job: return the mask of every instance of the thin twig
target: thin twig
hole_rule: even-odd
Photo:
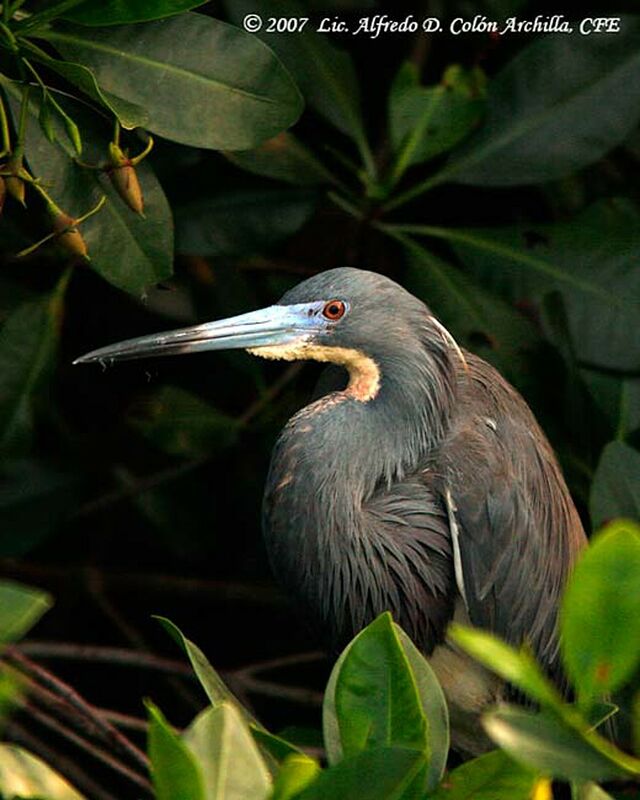
[[[326,653],[319,651],[311,651],[307,652],[297,653],[253,663],[233,671],[235,674],[250,675],[254,675],[261,672],[271,671],[313,662],[321,660],[326,657]]]
[[[271,681],[255,678],[252,675],[241,673],[231,673],[235,683],[243,686],[246,691],[261,695],[279,698],[303,705],[308,705],[317,707],[322,705],[323,697],[322,693],[314,690],[302,687],[286,685]]]
[[[31,703],[27,702],[22,704],[23,710],[35,720],[64,738],[121,774],[151,794],[152,788],[147,779],[124,764],[112,755],[100,747],[86,740],[45,712],[39,709]]]
[[[31,733],[18,722],[12,719],[3,731],[5,739],[23,747],[40,758],[51,766],[81,792],[94,800],[118,800],[118,798],[104,789],[97,783],[82,769],[78,766],[76,762],[60,754]]]
[[[115,727],[97,715],[95,709],[77,693],[74,689],[47,670],[24,656],[15,647],[11,646],[5,649],[4,654],[26,674],[62,697],[72,706],[94,722],[104,738],[119,751],[127,754],[147,771],[149,762],[145,754]]]
[[[148,728],[148,724],[146,720],[116,711],[111,709],[101,708],[95,708],[102,718],[109,720],[113,724],[119,727],[139,732],[146,733]]]
[[[193,672],[189,666],[181,662],[157,656],[151,653],[124,648],[41,641],[27,641],[15,646],[22,654],[38,658],[100,662],[163,672],[184,677],[193,677]]]

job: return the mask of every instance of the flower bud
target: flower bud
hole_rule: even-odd
[[[118,145],[112,142],[109,146],[109,165],[106,170],[112,184],[121,198],[131,210],[140,215],[144,216],[144,199],[133,161],[124,153]]]
[[[49,206],[49,212],[52,218],[53,230],[57,233],[56,240],[68,253],[77,257],[84,258],[88,258],[88,252],[85,240],[76,225],[76,220],[53,204]]]

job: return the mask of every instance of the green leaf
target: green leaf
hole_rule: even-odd
[[[640,593],[638,589],[638,576],[640,572],[640,527],[626,522],[619,522],[611,525],[596,537],[577,563],[566,588],[560,616],[561,643],[564,662],[568,675],[577,691],[580,704],[587,709],[594,700],[622,686],[630,678],[640,663]]]
[[[629,202],[613,200],[594,204],[571,222],[561,222],[549,225],[521,225],[516,227],[483,229],[446,229],[427,226],[401,226],[400,232],[434,236],[448,241],[477,280],[513,302],[540,303],[543,296],[554,290],[562,294],[577,358],[583,361],[623,370],[635,370],[640,360],[640,326],[636,325],[640,292],[640,272],[636,267],[640,252],[640,213]]]
[[[37,800],[84,800],[84,796],[77,791],[51,767],[39,758],[18,745],[1,743],[0,748],[0,793],[3,797],[27,800],[28,797]]]
[[[68,275],[52,295],[26,303],[8,316],[0,332],[0,453],[14,455],[23,453],[29,448],[33,424],[33,403],[39,389],[52,370],[58,341],[62,310],[62,298]]]
[[[40,33],[66,57],[78,61],[93,71],[102,88],[148,110],[146,127],[157,134],[184,144],[215,149],[240,150],[251,148],[293,124],[302,111],[302,100],[288,73],[267,47],[254,37],[237,28],[199,14],[189,13],[146,24],[103,29],[86,28],[70,25]]]
[[[350,55],[332,44],[329,37],[313,30],[311,20],[301,32],[286,34],[266,31],[265,26],[256,34],[273,49],[296,80],[307,102],[322,116],[344,133],[357,136],[362,135],[359,89],[355,70]],[[225,6],[230,19],[239,26],[247,13],[259,14],[265,21],[268,17],[302,18],[308,15],[303,6],[293,0],[227,0]]]
[[[274,783],[273,790],[270,800],[291,800],[299,795],[301,791],[311,784],[317,777],[320,772],[320,768],[317,762],[304,754],[295,753],[290,755],[285,759]]]
[[[413,790],[417,778],[426,768],[426,759],[424,753],[411,749],[396,747],[379,747],[364,751],[321,772],[314,782],[299,795],[296,800],[351,800],[407,800],[415,795]]]
[[[468,72],[458,65],[453,65],[446,70],[439,85],[430,87],[414,86],[401,83],[399,89],[396,83],[390,95],[389,110],[390,135],[393,149],[398,156],[392,172],[393,182],[397,181],[409,166],[424,162],[454,147],[478,125],[484,109],[484,82],[482,73],[476,68]]]
[[[615,441],[606,445],[600,458],[592,484],[590,499],[590,512],[593,525],[595,529],[617,517],[626,517],[640,522],[640,453],[636,450],[623,442]]]
[[[0,515],[2,519],[0,530],[0,555],[7,557],[18,557],[23,556],[52,533],[60,523],[64,514],[74,508],[77,497],[80,477],[68,471],[64,465],[28,459],[13,460],[3,459],[0,469]]]
[[[640,378],[623,378],[596,370],[582,369],[580,375],[600,410],[605,414],[609,421],[612,431],[616,434],[617,438],[622,439],[640,428]]]
[[[310,150],[290,132],[283,132],[268,140],[255,149],[225,153],[226,157],[238,167],[252,173],[300,186],[314,186],[334,182],[334,178]]]
[[[532,699],[544,705],[556,708],[562,704],[562,698],[556,689],[546,677],[530,652],[525,649],[517,650],[489,632],[452,623],[448,630],[448,635],[453,642],[478,661],[512,684],[526,693]]]
[[[166,618],[159,616],[154,616],[182,649],[188,657],[200,683],[211,703],[215,707],[223,703],[234,706],[244,718],[246,722],[256,724],[253,718],[228,688],[197,645],[185,637],[177,626]]]
[[[129,424],[137,430],[147,439],[163,451],[172,455],[184,457],[196,457],[228,446],[235,441],[238,425],[236,420],[222,413],[194,394],[175,386],[163,386],[149,398],[135,407],[128,418]]]
[[[329,762],[334,763],[365,750],[385,745],[405,746],[424,752],[430,769],[418,779],[421,785],[431,790],[436,786],[444,769],[448,747],[448,722],[446,706],[441,690],[425,660],[398,627],[394,625],[389,614],[385,612],[359,634],[342,653],[333,669],[325,695],[323,714],[326,746]]]
[[[85,66],[51,57],[47,52],[36,46],[31,42],[26,41],[22,44],[28,51],[33,60],[39,62],[58,74],[83,91],[87,96],[113,113],[124,129],[132,129],[136,127],[145,126],[148,120],[148,113],[141,107],[103,90],[99,85],[93,72]]]
[[[592,747],[578,732],[565,724],[559,718],[543,713],[534,713],[513,707],[505,707],[489,713],[483,719],[484,727],[490,737],[514,760],[555,778],[579,781],[607,779],[624,776],[624,771],[612,761]]]
[[[90,0],[86,0],[71,11],[63,14],[63,18],[83,25],[94,26],[128,24],[160,19],[185,12],[205,4],[207,0],[134,0],[102,0],[99,4]]]
[[[499,297],[486,289],[471,277],[418,244],[408,237],[394,234],[391,225],[389,231],[401,242],[409,257],[409,266],[405,281],[407,288],[428,304],[452,333],[460,345],[477,353],[497,367],[507,378],[521,386],[531,371],[527,355],[539,338],[532,324],[521,314]]]
[[[472,184],[501,186],[550,181],[571,173],[598,159],[621,142],[637,125],[640,118],[640,20],[632,16],[621,17],[621,32],[613,36],[581,36],[576,32],[572,35],[542,36],[517,55],[490,84],[486,124],[452,159],[439,178]]]
[[[146,701],[149,717],[148,740],[148,750],[155,796],[159,800],[205,800],[202,772],[195,757],[179,735],[174,732],[158,708],[151,701]]]
[[[530,800],[533,796],[532,791],[537,779],[538,774],[516,763],[500,750],[495,750],[465,763],[447,774],[441,787],[431,796],[432,800],[497,800],[502,797],[506,800]]]
[[[7,643],[19,639],[27,633],[53,604],[52,598],[49,594],[38,589],[10,581],[2,580],[0,584],[0,643]]]
[[[614,800],[613,796],[609,794],[596,784],[591,782],[589,782],[579,787],[575,800]]]
[[[275,735],[252,724],[250,727],[251,732],[262,751],[267,753],[277,762],[283,762],[291,756],[303,756],[304,754],[300,749],[282,737]]]
[[[50,193],[61,208],[75,218],[87,212],[105,194],[108,200],[100,211],[82,223],[80,229],[88,247],[91,267],[116,287],[140,296],[148,285],[165,279],[171,275],[173,264],[173,228],[170,209],[165,196],[147,160],[136,167],[145,201],[145,218],[140,217],[125,205],[103,172],[82,168],[73,159],[73,150],[65,146],[63,137],[58,136],[56,144],[51,144],[35,125],[28,125],[25,147],[31,169],[47,186]],[[112,133],[111,126],[104,124],[77,102],[59,98],[60,102],[74,117],[83,131],[84,145],[84,160],[96,164],[104,163]],[[12,98],[11,108],[15,118],[19,93],[16,85],[0,79]],[[37,104],[31,103],[30,112],[37,115]]]
[[[209,800],[260,800],[267,797],[272,786],[269,772],[250,733],[246,722],[233,704],[224,702],[217,706],[208,708],[199,714],[183,735],[184,741],[198,761],[204,776],[205,797]]]
[[[191,202],[179,207],[176,211],[177,251],[207,257],[261,253],[279,241],[292,235],[310,218],[315,208],[316,194],[307,190],[291,189],[273,190],[238,190]]]

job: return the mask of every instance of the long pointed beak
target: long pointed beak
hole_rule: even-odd
[[[322,308],[322,303],[311,303],[283,306],[274,306],[222,320],[167,332],[150,335],[128,340],[90,352],[76,359],[73,363],[105,362],[201,351],[302,344],[324,329],[323,318],[316,313]]]

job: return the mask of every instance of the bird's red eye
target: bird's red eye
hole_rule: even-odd
[[[339,300],[333,300],[326,303],[322,312],[323,316],[328,319],[334,321],[339,320],[345,314],[346,308],[345,303]]]

